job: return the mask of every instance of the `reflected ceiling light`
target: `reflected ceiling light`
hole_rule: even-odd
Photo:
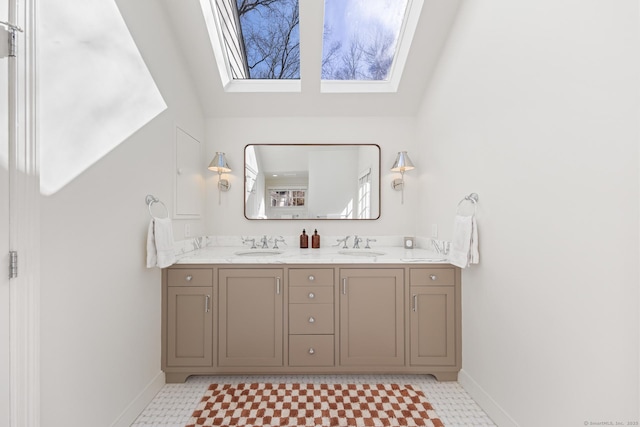
[[[227,162],[225,153],[221,152],[217,152],[214,158],[209,165],[208,168],[210,170],[218,173],[218,183],[217,185],[219,193],[219,204],[221,204],[221,192],[227,192],[230,188],[230,182],[226,179],[222,179],[222,173],[232,172]]]
[[[413,170],[415,167],[413,164],[406,151],[399,152],[395,161],[391,169],[392,172],[401,172],[401,179],[394,179],[391,184],[394,190],[402,192],[401,201],[402,205],[404,202],[404,175],[405,171]]]

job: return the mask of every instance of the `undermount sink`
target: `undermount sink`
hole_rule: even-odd
[[[256,249],[252,250],[244,250],[233,253],[238,256],[256,257],[271,256],[278,255],[283,253],[283,251],[270,249]]]
[[[383,255],[387,254],[385,252],[377,251],[366,249],[346,249],[338,251],[339,254],[344,255],[355,256],[370,257],[374,257]]]

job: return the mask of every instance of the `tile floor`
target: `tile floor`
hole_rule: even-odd
[[[438,415],[446,427],[469,426],[496,426],[491,420],[457,382],[437,382],[432,376],[408,375],[300,375],[296,376],[199,376],[191,377],[183,384],[166,384],[137,419],[131,427],[185,427],[195,407],[211,383],[225,383],[236,384],[244,382],[310,383],[386,383],[409,384],[422,390]]]

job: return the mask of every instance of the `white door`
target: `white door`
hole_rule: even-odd
[[[16,378],[12,377],[11,364],[12,343],[13,339],[11,325],[15,308],[11,301],[14,297],[12,287],[14,285],[9,277],[9,252],[15,236],[12,231],[18,228],[10,221],[12,209],[15,210],[15,198],[16,192],[13,188],[17,174],[15,161],[10,160],[17,151],[17,143],[11,141],[11,135],[17,135],[15,93],[17,86],[17,81],[10,71],[10,60],[5,57],[0,59],[0,427],[16,426],[16,419],[12,409],[16,396],[12,394]],[[17,0],[0,0],[0,21],[7,22],[15,21]],[[13,122],[13,132],[9,128]],[[15,66],[13,58],[11,64]]]
[[[10,388],[10,347],[9,327],[10,305],[10,293],[8,273],[9,245],[9,183],[8,160],[9,156],[8,129],[8,59],[3,57],[0,61],[0,427],[9,426]],[[8,0],[0,0],[0,21],[8,21]]]

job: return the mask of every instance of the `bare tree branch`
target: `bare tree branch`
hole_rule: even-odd
[[[280,0],[237,0],[238,16],[240,17],[250,12],[259,8],[264,7],[268,8],[274,3]]]
[[[300,57],[299,32],[299,17],[298,0],[237,0],[237,4],[245,43],[246,58],[251,78],[275,79],[298,78],[300,68],[299,61]]]

